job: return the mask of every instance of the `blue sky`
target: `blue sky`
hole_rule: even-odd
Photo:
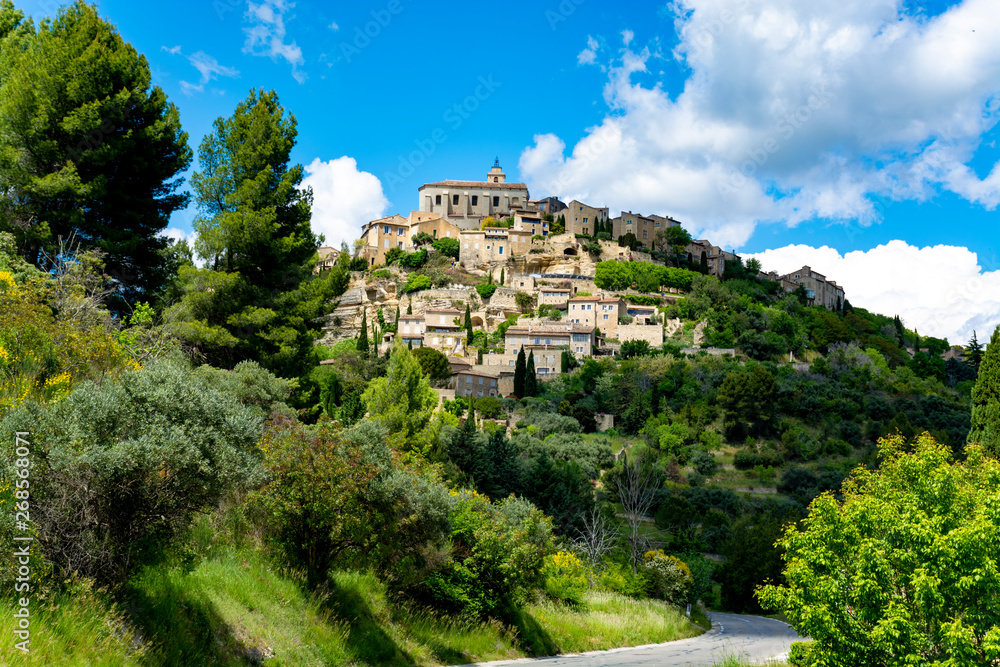
[[[149,61],[156,81],[177,105],[194,149],[218,116],[228,115],[251,87],[274,88],[299,122],[299,143],[292,158],[308,167],[316,198],[314,227],[331,241],[350,240],[366,219],[416,208],[419,184],[442,179],[480,179],[498,155],[510,180],[524,180],[535,197],[553,194],[611,208],[674,215],[697,236],[763,259],[765,268],[788,271],[807,263],[843,284],[853,304],[900,315],[913,327],[960,342],[975,329],[982,335],[1000,321],[1000,145],[1000,9],[993,0],[950,2],[741,0],[615,3],[598,0],[489,3],[427,3],[405,0],[345,3],[215,0],[140,3],[104,0],[99,9]],[[55,2],[21,1],[17,6],[37,18],[55,11]],[[190,233],[194,209],[175,216],[173,235]]]

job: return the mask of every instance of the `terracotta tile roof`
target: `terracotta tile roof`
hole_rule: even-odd
[[[447,180],[438,182],[428,183],[421,186],[418,190],[428,187],[466,187],[471,188],[494,189],[527,190],[527,185],[523,183],[494,183],[486,181],[472,181]]]

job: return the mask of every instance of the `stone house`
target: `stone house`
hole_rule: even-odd
[[[845,299],[845,294],[843,288],[808,266],[803,266],[802,268],[780,277],[786,292],[792,292],[800,286],[805,288],[810,305],[821,305],[831,310],[835,310],[842,305]]]
[[[498,396],[500,372],[484,369],[480,370],[470,366],[467,368],[463,368],[454,373],[451,381],[450,388],[454,389],[456,397],[467,397],[472,396],[478,398],[488,396]]]
[[[507,183],[503,172],[497,160],[484,181],[472,181],[450,180],[423,184],[419,189],[419,210],[437,214],[464,230],[474,230],[480,227],[482,219],[489,216],[499,219],[511,216],[514,210],[528,205],[529,197],[527,185],[523,183]]]
[[[567,209],[559,215],[565,216],[565,233],[588,235],[595,235],[595,224],[598,219],[605,221],[609,221],[609,208],[594,207],[572,199],[567,205]]]
[[[522,346],[528,352],[534,349],[536,357],[536,368],[538,355],[551,349],[558,356],[563,349],[571,350],[576,356],[592,356],[595,343],[594,329],[591,325],[571,324],[512,326],[507,329],[505,337],[505,348],[508,354],[517,354]]]
[[[483,230],[462,231],[459,236],[460,244],[459,259],[465,266],[470,267],[496,262],[502,262],[511,257],[526,254],[531,248],[531,235],[529,231],[501,228],[488,228]]]

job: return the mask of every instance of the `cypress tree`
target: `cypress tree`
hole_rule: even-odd
[[[536,396],[538,392],[537,379],[533,351],[531,351],[528,357],[526,367],[524,385],[524,392],[526,396],[532,397]]]
[[[501,267],[500,281],[499,283],[502,287],[505,283],[505,269]]]
[[[467,339],[466,343],[470,346],[473,342],[474,338],[473,333],[473,329],[471,317],[471,313],[469,304],[466,304],[465,317],[464,327],[465,327],[467,334]]]
[[[479,347],[477,355],[477,364],[482,365],[483,363],[483,349]]]
[[[393,326],[393,331],[398,333],[400,313],[399,305],[398,304],[395,310],[395,314]]]
[[[983,447],[990,456],[1000,457],[1000,327],[996,327],[983,356],[977,380],[972,392],[971,425],[967,440],[968,444],[977,443]]]
[[[500,500],[520,490],[520,479],[517,447],[508,440],[503,430],[498,430],[489,436],[486,453],[489,464],[489,478],[482,483],[481,491],[494,500]]]
[[[974,330],[973,336],[968,345],[968,363],[977,373],[980,367],[982,359],[982,346],[978,342],[976,333]]]
[[[519,399],[525,397],[526,360],[524,350],[522,346],[517,356],[513,381],[513,393]]]
[[[568,373],[569,369],[569,360],[567,351],[563,351],[561,354],[560,365],[561,363],[561,373],[564,374]]]
[[[412,310],[412,296],[409,300],[406,315],[411,315],[413,311]]]
[[[364,310],[360,330],[360,336],[359,336],[356,348],[363,356],[367,358],[369,354],[369,344],[367,326],[367,314]]]
[[[700,273],[707,275],[709,272],[709,268],[708,264],[707,255],[705,252],[702,252],[700,262]]]

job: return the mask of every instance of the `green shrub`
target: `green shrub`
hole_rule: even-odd
[[[482,283],[477,285],[476,286],[476,290],[482,299],[488,299],[495,293],[499,286],[491,283]]]
[[[549,596],[555,599],[577,605],[582,603],[584,594],[588,589],[588,580],[585,566],[573,553],[561,551],[545,557],[541,571],[545,581],[545,589]]]
[[[788,662],[795,667],[812,667],[815,663],[811,656],[812,646],[812,642],[792,642],[790,648]]]
[[[666,555],[661,549],[646,552],[643,557],[643,567],[646,573],[648,583],[647,590],[651,597],[655,597],[677,605],[686,603],[689,599],[693,581],[690,569],[683,561],[673,556]]]
[[[513,496],[493,505],[486,497],[471,491],[460,491],[455,498],[455,504],[450,514],[451,527],[452,558],[423,581],[422,588],[435,606],[449,612],[472,616],[497,618],[511,611],[511,606],[524,601],[528,592],[538,581],[544,556],[549,552],[552,538],[552,521],[528,501]]]
[[[388,279],[392,277],[392,273],[386,269],[380,269],[373,272],[373,277],[380,279]]]
[[[432,283],[430,278],[424,275],[418,274],[411,274],[402,289],[403,293],[412,293],[430,288]]]
[[[262,409],[242,404],[231,391],[221,391],[202,374],[193,373],[179,362],[163,361],[100,383],[82,382],[63,400],[45,409],[31,402],[7,413],[0,425],[5,442],[14,443],[13,432],[30,430],[32,443],[45,455],[33,456],[31,517],[38,531],[38,542],[60,577],[75,571],[109,585],[119,585],[142,563],[158,560],[176,536],[190,524],[194,516],[212,506],[226,492],[259,483],[263,474],[255,444],[261,435]],[[0,478],[12,478],[8,466],[14,456],[4,456],[0,468]],[[257,397],[266,406],[274,396]]]
[[[619,563],[608,563],[597,577],[597,583],[600,588],[607,591],[615,592],[635,598],[640,598],[645,596],[648,583],[642,572],[634,573],[630,567]]]

